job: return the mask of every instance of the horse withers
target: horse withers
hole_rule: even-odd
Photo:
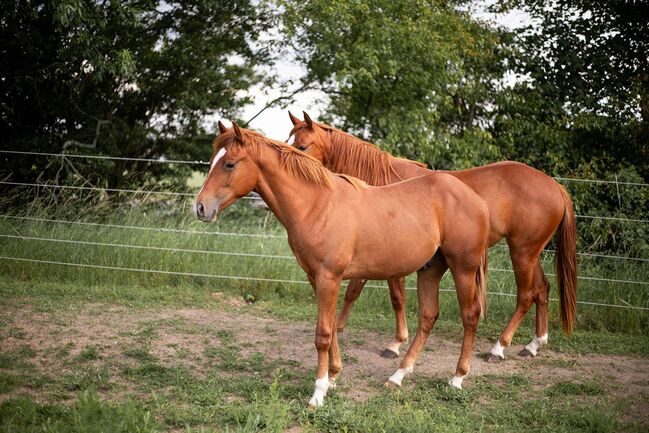
[[[287,231],[289,246],[315,291],[318,311],[315,338],[318,360],[314,393],[308,404],[321,406],[327,391],[334,383],[342,368],[337,336],[336,307],[340,282],[344,279],[394,279],[418,271],[418,291],[420,310],[418,331],[397,372],[389,378],[388,384],[399,385],[404,376],[411,371],[439,313],[437,271],[435,267],[421,268],[430,261],[442,260],[450,269],[454,279],[464,327],[464,335],[460,357],[451,384],[459,388],[469,370],[471,353],[479,315],[485,308],[485,261],[489,230],[487,205],[472,190],[452,176],[435,173],[377,189],[349,176],[332,174],[317,160],[287,145],[234,125],[228,129],[219,123],[220,134],[215,140],[210,170],[194,204],[198,219],[213,222],[221,211],[253,190],[257,191]]]

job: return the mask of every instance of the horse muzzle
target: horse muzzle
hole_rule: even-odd
[[[215,222],[218,212],[219,208],[218,202],[211,205],[209,203],[197,202],[194,206],[195,213],[199,220],[206,222]]]

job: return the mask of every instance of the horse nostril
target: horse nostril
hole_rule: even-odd
[[[205,209],[203,204],[202,203],[198,203],[196,207],[197,215],[200,217],[204,217],[205,215]]]

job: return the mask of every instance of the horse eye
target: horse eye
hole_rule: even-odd
[[[305,151],[306,150],[308,146],[300,144],[300,145],[297,146],[297,149],[301,151]]]
[[[236,165],[236,163],[232,162],[227,162],[224,164],[224,168],[229,171],[234,169]]]

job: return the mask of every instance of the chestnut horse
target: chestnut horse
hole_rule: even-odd
[[[560,295],[560,316],[564,332],[569,335],[573,329],[576,306],[576,226],[572,202],[564,188],[551,178],[537,170],[521,163],[506,161],[461,171],[443,171],[465,183],[486,201],[489,209],[490,223],[489,246],[493,245],[503,238],[507,239],[518,292],[515,312],[490,353],[489,362],[504,359],[504,348],[510,345],[514,334],[532,304],[536,303],[536,327],[534,339],[520,352],[521,356],[536,357],[538,349],[548,341],[547,305],[550,287],[542,268],[540,258],[541,252],[556,230],[556,263],[558,284]],[[315,122],[304,112],[304,122],[288,112],[294,126],[289,136],[294,138],[293,146],[319,160],[332,171],[357,177],[372,185],[380,186],[431,173],[423,164],[393,156],[372,144],[324,124]],[[395,340],[387,348],[398,353],[399,344],[407,340],[407,328],[405,316],[405,291],[403,280],[389,280],[390,294],[397,318],[397,330]],[[353,280],[349,284],[345,297],[345,303],[339,319],[339,330],[343,329],[352,306],[363,288],[365,280]],[[440,278],[447,268],[443,260],[436,260],[434,274]]]
[[[418,332],[399,369],[388,381],[399,386],[404,375],[411,371],[438,314],[437,292],[431,283],[436,269],[425,266],[440,248],[454,278],[464,326],[464,337],[459,361],[451,384],[459,388],[468,370],[478,317],[485,307],[485,263],[488,235],[488,212],[485,202],[468,187],[452,176],[435,173],[377,189],[349,176],[332,174],[317,160],[287,145],[234,125],[229,130],[219,123],[221,133],[215,140],[210,170],[194,205],[198,219],[209,222],[215,220],[218,213],[253,190],[257,191],[287,231],[290,248],[315,291],[318,310],[315,341],[318,357],[315,391],[309,403],[313,407],[322,405],[327,390],[332,386],[342,367],[337,337],[336,310],[340,281],[351,278],[390,279],[406,275],[418,270],[418,288],[420,311]]]

